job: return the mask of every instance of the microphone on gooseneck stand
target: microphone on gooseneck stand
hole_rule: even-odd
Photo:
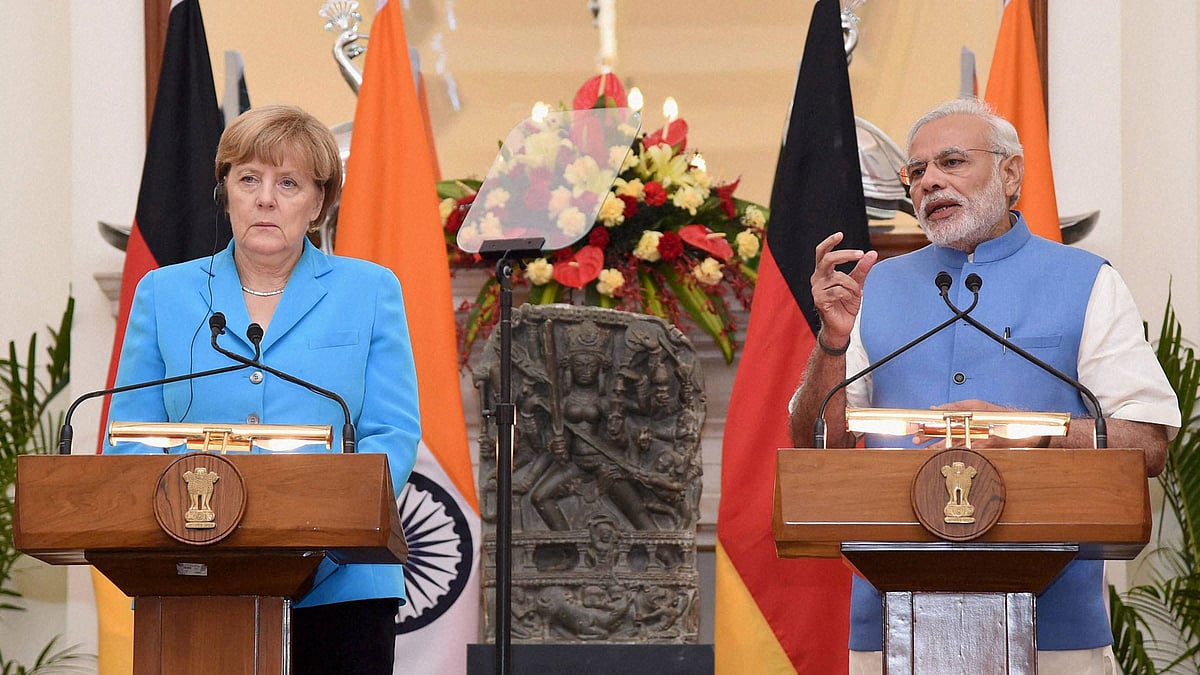
[[[963,313],[963,319],[988,337],[1072,387],[1081,394],[1091,405],[1095,414],[1095,444],[1098,449],[1107,449],[1107,433],[1106,422],[1098,399],[1089,389],[1076,379],[1071,377],[1018,346],[1008,339],[996,333],[973,317],[967,316]],[[982,280],[978,275],[971,273],[965,280],[966,287],[971,290],[975,297],[972,307],[977,303]],[[959,312],[949,297],[947,293],[943,292],[941,297],[952,311]]]
[[[59,442],[59,454],[70,455],[73,438],[73,430],[70,421],[77,406],[88,399],[140,389],[231,372],[247,368],[250,364],[239,363],[238,365],[229,366],[121,386],[88,392],[80,396],[73,401],[64,415],[64,421],[60,429]],[[166,453],[168,449],[164,448],[162,452]],[[216,332],[214,329],[214,340]]]
[[[976,306],[979,300],[977,285],[973,290],[974,299],[970,306],[963,310],[953,307],[954,315],[903,346],[835,385],[826,395],[822,401],[814,425],[814,448],[825,448],[827,433],[824,412],[829,402],[836,393],[888,362],[951,325],[960,318],[965,318]],[[952,278],[946,271],[940,271],[935,278],[935,283],[944,299],[952,283]]]
[[[225,332],[226,320],[222,312],[215,312],[210,319],[210,327],[212,331],[211,345],[218,352],[246,367],[258,368],[284,380],[303,387],[317,394],[337,402],[342,409],[344,416],[344,423],[342,435],[342,453],[355,453],[355,432],[350,411],[343,398],[336,393],[269,366],[261,362],[261,342],[265,333],[258,323],[252,323],[248,326],[246,334],[255,349],[255,356],[251,360],[234,352],[224,349],[218,344],[217,337]]]

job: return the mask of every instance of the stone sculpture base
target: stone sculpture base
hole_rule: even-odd
[[[546,673],[570,673],[574,675],[608,675],[617,672],[627,675],[696,675],[714,672],[714,653],[712,644],[513,644],[512,649],[512,672],[516,675],[542,675]],[[468,675],[487,675],[495,672],[494,645],[468,644]]]

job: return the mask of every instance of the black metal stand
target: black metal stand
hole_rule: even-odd
[[[500,354],[500,391],[494,412],[497,429],[497,508],[496,544],[495,637],[494,663],[496,675],[509,675],[512,666],[511,639],[511,572],[512,568],[511,547],[512,532],[511,511],[512,454],[515,440],[515,404],[512,398],[511,383],[512,300],[511,279],[513,271],[513,260],[540,254],[544,240],[540,238],[486,241],[478,252],[486,259],[497,259],[495,272],[500,288],[499,306]]]

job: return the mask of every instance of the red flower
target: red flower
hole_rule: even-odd
[[[736,205],[733,199],[733,193],[740,182],[740,176],[739,179],[730,184],[715,187],[715,192],[726,215],[730,219],[736,218]]]
[[[645,202],[649,205],[654,206],[661,206],[667,201],[667,194],[661,183],[657,181],[652,181],[645,184],[643,193]]]
[[[553,256],[555,264],[568,262],[572,260],[574,256],[574,251],[568,247],[554,251]]]
[[[660,129],[646,136],[643,141],[644,147],[649,148],[662,143],[672,146],[676,153],[686,150],[686,139],[688,131],[688,124],[682,119],[677,119]]]
[[[596,279],[603,267],[603,255],[602,250],[588,244],[575,253],[572,259],[554,264],[553,277],[562,285],[577,289],[581,289],[588,283]]]
[[[476,195],[470,194],[456,200],[454,209],[448,215],[445,226],[446,231],[450,233],[457,233],[463,223],[473,201]]]
[[[588,79],[577,91],[573,103],[573,109],[580,110],[608,107],[624,107],[628,105],[626,93],[619,79],[615,74],[605,73]]]
[[[630,195],[618,195],[618,198],[623,201],[624,205],[623,215],[625,219],[629,219],[635,216],[639,210],[637,198]]]
[[[658,243],[657,248],[663,260],[669,262],[676,260],[683,252],[683,241],[679,235],[672,231],[666,231],[661,236]]]
[[[588,245],[593,246],[602,250],[606,248],[610,242],[610,235],[606,228],[602,227],[594,227],[589,234],[588,239]]]
[[[708,253],[722,261],[728,261],[733,255],[732,247],[725,239],[723,233],[714,233],[705,226],[700,224],[692,224],[680,228],[679,235],[686,243]]]

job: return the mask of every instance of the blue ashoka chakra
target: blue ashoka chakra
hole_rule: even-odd
[[[407,591],[407,603],[399,609],[396,626],[397,635],[408,633],[428,625],[446,612],[459,597],[467,585],[473,562],[474,543],[468,521],[452,495],[438,483],[422,474],[413,472],[398,501],[401,520],[409,555],[404,571]]]

